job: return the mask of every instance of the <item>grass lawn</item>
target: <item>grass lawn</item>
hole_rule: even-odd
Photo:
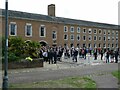
[[[119,90],[120,90],[120,71],[119,70],[117,71],[112,72],[112,75],[116,77],[117,79],[118,77],[118,83],[119,87],[118,85]]]
[[[120,71],[115,71],[111,73],[113,74],[112,75],[116,77],[116,79],[117,77],[120,85]]]
[[[88,77],[67,77],[67,78],[56,80],[43,81],[39,82],[28,83],[22,84],[10,84],[10,88],[96,88],[96,84],[95,81],[92,80]]]

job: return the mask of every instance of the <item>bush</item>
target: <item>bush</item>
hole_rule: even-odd
[[[19,37],[9,37],[8,42],[9,46],[8,44],[8,61],[10,62],[14,61],[18,61],[22,58],[24,58],[24,59],[29,56],[32,58],[38,58],[39,56],[40,51],[39,53],[40,44],[39,43],[34,41],[26,42],[21,38]],[[5,46],[5,39],[3,36],[2,41],[2,56],[4,60],[5,48],[4,50]]]
[[[20,61],[20,57],[17,56],[13,53],[9,53],[8,56],[8,62],[16,61]]]

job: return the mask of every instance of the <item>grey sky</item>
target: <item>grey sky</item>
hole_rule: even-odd
[[[119,0],[8,0],[9,4],[9,10],[13,10],[26,12],[42,14],[47,15],[47,6],[50,4],[55,4],[56,6],[56,16],[59,17],[73,18],[74,19],[84,20],[98,22],[114,24],[118,24],[118,4]],[[0,8],[5,8],[5,0],[1,0],[0,4]]]

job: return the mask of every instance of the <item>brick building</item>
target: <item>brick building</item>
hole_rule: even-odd
[[[33,40],[39,42],[44,45],[58,45],[72,47],[70,46],[75,46],[84,47],[84,46],[93,48],[97,47],[98,48],[118,48],[118,42],[120,48],[120,43],[117,41],[120,40],[120,32],[118,29],[118,25],[114,25],[110,24],[102,23],[88,21],[71,19],[67,18],[57,17],[55,15],[55,5],[53,4],[50,5],[48,5],[48,15],[35,14],[31,13],[24,12],[14,11],[9,10],[9,36],[18,36],[23,38],[26,40]],[[5,28],[5,10],[1,9],[0,12],[2,12],[0,15],[0,27],[2,27],[2,34],[4,34]]]

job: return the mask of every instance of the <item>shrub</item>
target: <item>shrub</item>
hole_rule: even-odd
[[[14,61],[18,61],[22,58],[24,58],[24,59],[29,56],[32,58],[38,58],[39,56],[39,52],[40,44],[39,43],[34,41],[26,42],[21,38],[19,37],[9,37],[8,42],[8,61],[10,62]],[[4,50],[5,46],[5,39],[3,36],[2,41],[2,56],[3,60],[4,58],[5,48]]]

